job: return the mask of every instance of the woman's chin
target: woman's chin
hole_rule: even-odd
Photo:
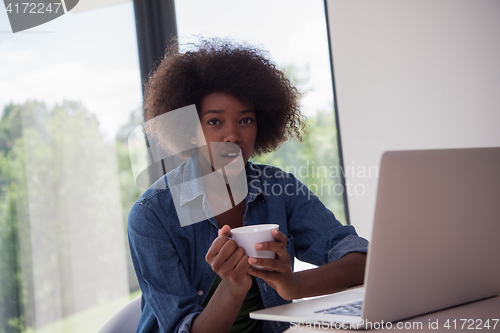
[[[241,156],[237,156],[239,157],[228,159],[220,160],[215,163],[214,169],[221,174],[224,173],[228,178],[232,178],[237,177],[245,172],[245,164]],[[246,179],[246,174],[245,177]]]

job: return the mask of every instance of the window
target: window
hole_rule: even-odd
[[[129,131],[142,121],[142,99],[133,8],[132,2],[81,12],[71,12],[41,26],[17,34],[3,33],[0,43],[0,198],[0,332],[94,332],[130,298],[139,293],[136,278],[129,258],[126,231],[126,218],[131,205],[141,193],[133,178],[126,144]],[[10,31],[6,12],[1,10],[0,31]]]

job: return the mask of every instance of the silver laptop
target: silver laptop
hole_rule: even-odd
[[[372,238],[369,249],[364,287],[322,297],[257,311],[250,313],[250,317],[254,319],[310,323],[344,323],[339,327],[350,328],[364,328],[367,323],[393,322],[488,297],[500,294],[500,148],[474,148],[466,149],[403,151],[392,151],[382,154]]]

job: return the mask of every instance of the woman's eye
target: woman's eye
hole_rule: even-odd
[[[207,124],[210,125],[216,125],[222,123],[217,119],[211,119],[207,121]]]
[[[254,120],[251,118],[245,118],[240,121],[240,122],[244,124],[249,124],[253,122]]]

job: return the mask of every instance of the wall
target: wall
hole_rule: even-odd
[[[384,150],[392,150],[500,146],[500,1],[473,0],[327,0],[327,7],[344,159],[344,165],[349,168],[345,179],[351,184],[348,199],[351,222],[362,236],[370,238],[374,213],[377,181],[374,171]]]

